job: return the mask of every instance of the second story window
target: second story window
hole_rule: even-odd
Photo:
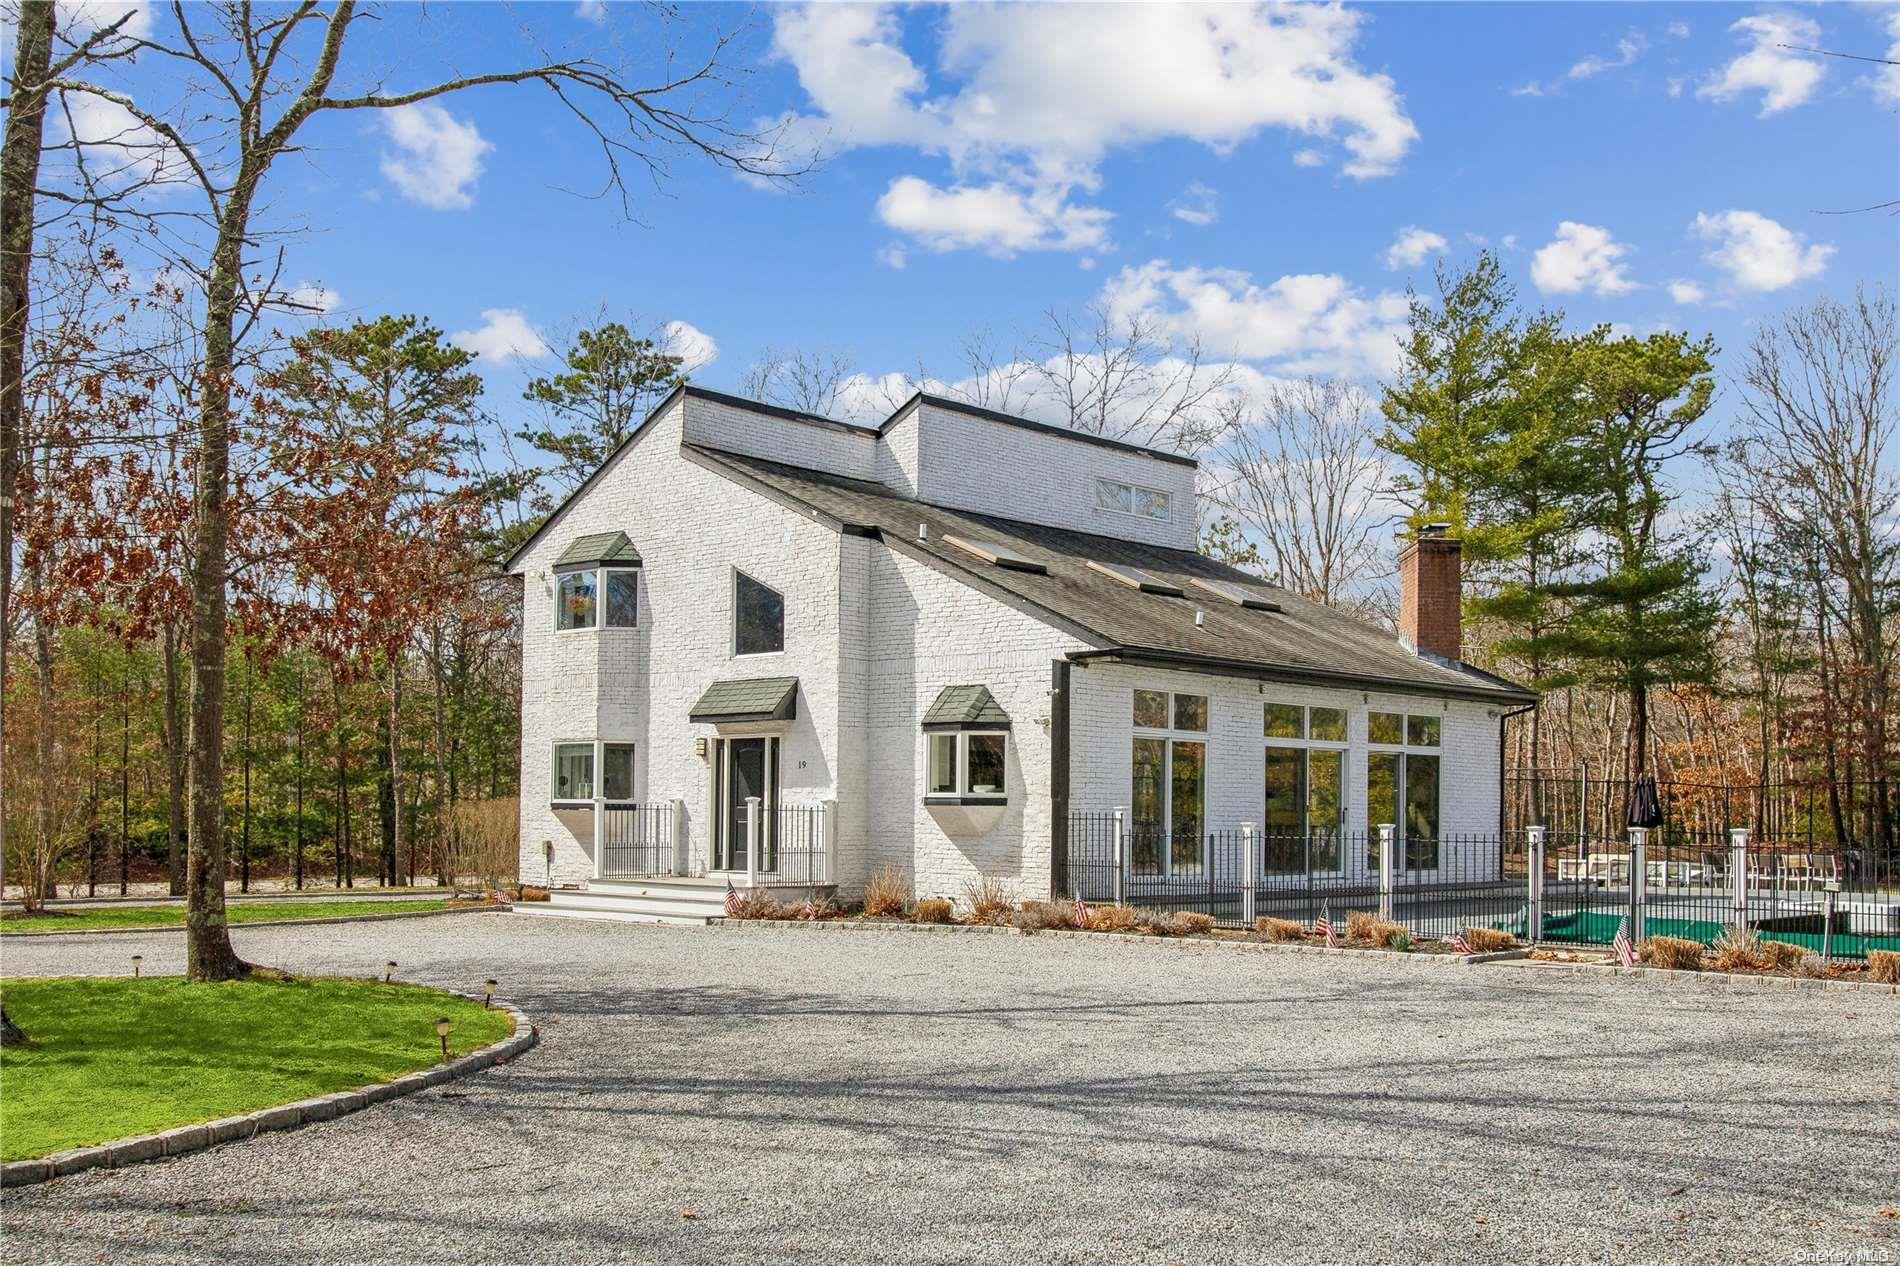
[[[563,631],[637,626],[638,576],[643,559],[624,533],[608,532],[582,536],[573,541],[553,563],[556,584],[554,628]]]
[[[1097,509],[1136,515],[1165,522],[1171,520],[1171,501],[1168,492],[1143,487],[1104,478],[1096,478],[1095,483]]]
[[[741,572],[735,572],[734,615],[734,653],[738,655],[765,654],[784,651],[784,600],[780,593]]]

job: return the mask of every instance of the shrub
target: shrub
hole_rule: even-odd
[[[1296,921],[1265,916],[1255,919],[1255,931],[1276,942],[1297,941],[1304,939],[1305,931],[1304,927]]]
[[[543,887],[523,885],[519,891],[518,900],[525,902],[546,902],[551,900],[548,888]]]
[[[1347,917],[1347,935],[1349,939],[1378,947],[1388,947],[1398,937],[1407,936],[1409,948],[1409,937],[1403,925],[1396,922],[1381,919],[1369,912],[1352,912]]]
[[[1008,925],[1016,912],[1014,899],[1008,885],[998,877],[985,874],[976,877],[965,885],[964,894],[974,921],[985,924]]]
[[[1177,911],[1172,918],[1173,934],[1182,936],[1204,934],[1211,932],[1215,926],[1215,919],[1210,915],[1201,912],[1185,911]]]
[[[753,890],[741,894],[736,910],[726,917],[739,920],[779,920],[797,917],[795,908],[788,908],[764,890]]]
[[[1125,905],[1090,906],[1088,928],[1093,931],[1118,932],[1127,931],[1136,925],[1138,917],[1137,911]]]
[[[1497,929],[1476,927],[1469,927],[1464,930],[1465,941],[1475,953],[1491,953],[1515,948],[1518,943],[1514,935],[1508,932]]]
[[[449,887],[464,879],[472,879],[485,891],[498,891],[516,880],[520,857],[519,803],[515,796],[459,801],[449,809],[449,830],[442,835],[445,852],[434,859],[439,881]]]
[[[1795,975],[1807,978],[1823,978],[1830,975],[1827,965],[1819,955],[1811,952],[1804,952],[1792,971]]]
[[[1868,957],[1868,976],[1871,982],[1900,985],[1900,951],[1870,950]]]
[[[1136,931],[1147,934],[1159,936],[1168,936],[1173,934],[1174,927],[1171,912],[1149,909],[1143,909],[1136,912],[1133,926]]]
[[[1410,952],[1413,948],[1412,937],[1408,931],[1402,930],[1389,938],[1387,942],[1387,947],[1398,952]]]
[[[1765,939],[1761,944],[1763,963],[1765,970],[1798,972],[1807,957],[1814,957],[1805,948],[1791,943]]]
[[[893,864],[888,864],[868,878],[864,890],[864,913],[870,917],[902,917],[909,897],[909,884],[901,871]]]
[[[1753,930],[1741,931],[1730,927],[1724,929],[1712,947],[1713,966],[1720,971],[1761,970],[1769,966],[1766,946]]]
[[[918,901],[913,908],[911,916],[913,922],[924,924],[948,924],[954,922],[954,906],[948,898],[935,897]]]
[[[836,904],[827,896],[820,895],[812,897],[794,907],[789,908],[788,917],[801,920],[816,921],[836,918],[841,912]]]
[[[1639,961],[1646,965],[1673,970],[1700,971],[1704,965],[1704,948],[1699,942],[1668,936],[1649,936],[1640,944],[1638,952]]]
[[[1026,913],[1036,921],[1039,927],[1047,929],[1076,929],[1077,924],[1073,902],[1048,901],[1037,903],[1031,903]]]

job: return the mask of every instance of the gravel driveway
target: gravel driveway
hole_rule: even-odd
[[[17,1262],[982,1262],[1792,1262],[1818,1250],[1900,1262],[1899,1151],[1900,999],[1862,994],[1710,993],[1517,968],[1419,969],[1367,961],[1070,938],[853,934],[581,924],[498,914],[360,925],[237,930],[241,953],[300,971],[369,974],[394,957],[405,978],[470,989],[490,974],[545,1027],[543,1045],[507,1068],[343,1119],[187,1157],[7,1192],[0,1214],[6,1261]],[[116,972],[138,951],[151,971],[181,970],[181,938],[158,934],[6,943],[8,974]]]

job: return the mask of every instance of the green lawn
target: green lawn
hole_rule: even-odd
[[[0,1048],[0,1158],[8,1161],[251,1111],[323,1093],[352,1089],[430,1066],[441,1059],[434,1017],[447,1016],[454,1022],[450,1050],[459,1055],[507,1036],[511,1022],[505,1012],[419,986],[336,979],[188,984],[179,977],[12,979],[0,983],[8,1013],[34,1042],[27,1048]]]
[[[0,921],[0,934],[9,935],[48,932],[80,932],[122,928],[182,926],[186,909],[180,904],[164,906],[102,906],[57,909],[46,913],[29,915],[10,909]],[[416,913],[444,909],[444,899],[370,901],[358,900],[295,900],[227,904],[227,918],[233,924],[280,920],[334,918],[378,914]]]

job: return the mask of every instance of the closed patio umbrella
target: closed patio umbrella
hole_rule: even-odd
[[[1646,775],[1639,778],[1632,787],[1628,807],[1628,826],[1654,829],[1662,825],[1663,820],[1656,783],[1653,777]]]

